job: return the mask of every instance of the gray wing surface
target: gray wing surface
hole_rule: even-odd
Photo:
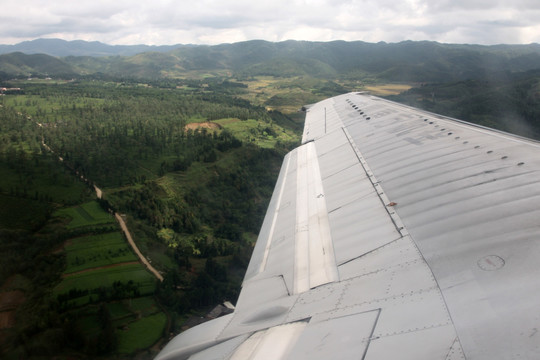
[[[155,359],[442,359],[540,359],[540,148],[539,143],[412,108],[360,93],[350,93],[319,102],[307,110],[302,145],[286,156],[248,268],[234,313],[203,324],[177,335]]]

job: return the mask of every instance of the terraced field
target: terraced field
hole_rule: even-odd
[[[66,230],[76,235],[66,241],[64,245],[66,260],[66,268],[63,275],[63,280],[55,287],[54,292],[60,304],[76,321],[84,337],[90,339],[97,337],[103,331],[100,311],[104,304],[109,314],[117,344],[116,353],[129,354],[151,346],[160,339],[167,324],[167,318],[153,299],[156,279],[139,261],[124,237],[113,217],[102,209],[95,200],[84,204],[56,211],[55,215],[64,219]]]
[[[120,233],[117,231],[109,233],[94,235],[84,236],[72,239],[69,243],[65,245],[67,265],[65,273],[66,277],[78,272],[85,271],[100,267],[110,266],[128,262],[136,262],[137,258],[133,253]]]
[[[65,226],[69,229],[72,229],[81,227],[96,226],[111,224],[116,224],[113,216],[102,209],[96,201],[92,201],[90,202],[76,206],[59,210],[55,214],[58,216],[69,218],[69,223]]]

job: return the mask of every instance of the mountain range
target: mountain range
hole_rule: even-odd
[[[58,39],[34,39],[36,40],[26,41],[13,45],[0,45],[0,54],[5,54],[15,52],[21,52],[27,54],[45,54],[56,57],[75,56],[131,56],[139,53],[151,51],[160,52],[166,52],[183,45],[165,45],[161,46],[141,45],[110,45],[95,41],[90,42],[81,40],[69,41]]]
[[[540,44],[491,46],[446,44],[424,41],[406,41],[398,43],[376,43],[335,41],[329,42],[290,41],[272,42],[257,40],[212,46],[196,45],[151,46],[145,45],[109,45],[97,42],[67,41],[56,39],[39,39],[14,45],[0,45],[0,74],[4,77],[38,75],[65,77],[98,74],[121,77],[152,78],[183,77],[192,72],[213,72],[219,74],[233,74],[238,77],[248,77],[260,75],[283,76],[299,76],[306,75],[321,78],[333,78],[362,79],[373,77],[387,81],[444,82],[484,77],[488,74],[504,72],[520,72],[540,68]]]

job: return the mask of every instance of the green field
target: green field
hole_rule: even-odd
[[[71,218],[70,222],[65,226],[69,229],[86,226],[90,226],[110,224],[114,224],[115,220],[112,215],[104,211],[96,201],[92,201],[81,205],[63,209],[56,211],[54,215],[64,217]]]
[[[117,352],[121,354],[130,354],[138,350],[148,348],[158,341],[163,334],[167,321],[167,319],[164,313],[160,312],[140,319],[134,322],[128,323],[126,330],[120,330],[117,332],[118,338],[118,345]]]
[[[68,274],[88,269],[120,263],[132,261],[137,261],[137,257],[133,254],[126,241],[123,237],[120,232],[114,232],[97,235],[85,236],[72,239],[65,247],[67,267],[64,273]]]
[[[141,297],[139,298],[133,299],[129,301],[129,306],[131,311],[142,314],[144,316],[154,313],[159,310],[153,298],[151,297]]]
[[[78,307],[98,301],[152,294],[155,287],[155,279],[140,263],[136,262],[138,259],[119,230],[115,231],[116,221],[110,214],[104,211],[96,201],[92,201],[80,205],[56,211],[54,215],[69,219],[66,228],[82,234],[65,241],[64,248],[67,260],[62,282],[55,287],[54,295],[71,307]],[[117,287],[121,283],[125,288]]]
[[[55,293],[65,293],[72,289],[87,290],[97,289],[101,287],[110,287],[115,282],[119,281],[125,283],[132,281],[138,285],[141,294],[152,294],[154,290],[155,279],[141,264],[126,264],[108,268],[97,269],[82,273],[66,276],[62,282],[55,288]]]
[[[298,141],[299,139],[298,135],[291,130],[287,130],[276,124],[270,124],[263,121],[254,119],[242,120],[230,118],[213,121],[233,133],[235,137],[236,137],[244,142],[251,142],[261,147],[268,148],[274,148],[277,141],[287,142]]]
[[[148,348],[156,343],[161,337],[167,325],[167,317],[159,308],[151,295],[132,299],[127,299],[106,303],[105,305],[110,315],[110,319],[118,342],[116,353],[125,354],[130,354],[142,349]],[[85,337],[89,338],[98,336],[102,328],[102,324],[99,317],[99,309],[100,305],[91,305],[84,308],[70,311],[69,317],[76,320],[77,326]]]
[[[113,302],[106,304],[107,308],[110,313],[112,319],[115,320],[119,320],[134,315],[134,313],[126,306],[125,301],[119,301],[117,302]]]

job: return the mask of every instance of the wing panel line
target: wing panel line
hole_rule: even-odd
[[[389,216],[397,231],[403,236],[409,235],[403,224],[401,220],[395,211],[390,211],[391,208],[397,204],[391,202],[383,191],[379,183],[363,157],[360,151],[356,146],[354,141],[346,127],[343,127],[342,129],[354,152],[367,175],[371,183],[379,197]]]
[[[332,240],[320,170],[315,145],[312,141],[298,148],[297,167],[297,200],[295,248],[295,262],[294,293],[300,293],[321,285],[339,280],[334,253]]]
[[[287,157],[287,160],[284,175],[283,181],[281,186],[279,195],[277,201],[272,223],[267,240],[264,254],[263,259],[259,268],[259,274],[265,270],[268,259],[269,252],[271,247],[272,240],[275,229],[277,219],[280,208],[284,190],[286,186],[285,185],[287,180],[287,176],[290,162],[290,157]]]

